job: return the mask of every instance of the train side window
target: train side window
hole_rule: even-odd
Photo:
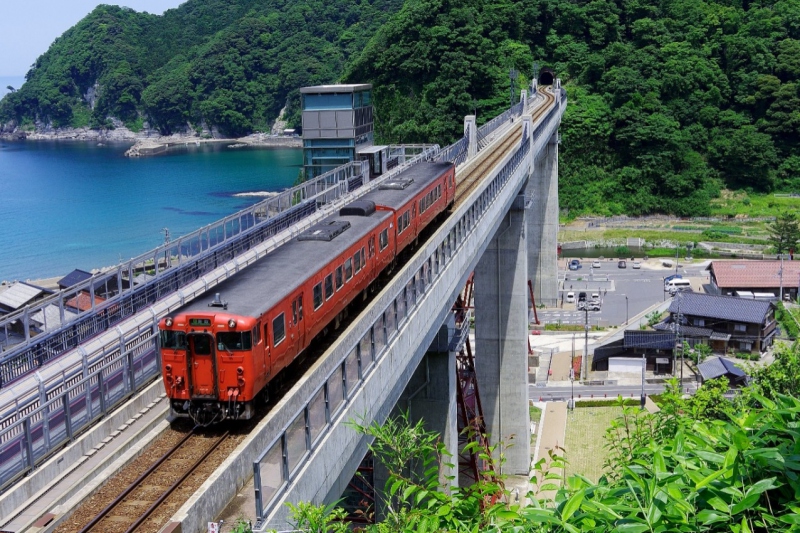
[[[302,321],[303,319],[303,296],[301,292],[300,296],[298,296],[297,300],[299,320]]]
[[[284,340],[286,335],[285,328],[285,317],[283,312],[273,320],[273,330],[274,346],[278,345]]]
[[[329,274],[325,279],[325,284],[324,288],[325,294],[326,301],[332,297],[334,292],[333,287],[333,274]]]
[[[335,272],[336,280],[336,289],[337,291],[342,288],[343,282],[343,268],[344,267],[341,266],[337,267]]]
[[[363,246],[360,251],[361,261],[362,266],[365,267],[366,267],[366,262],[365,249]]]
[[[409,212],[407,211],[405,214],[405,227],[407,228],[410,224],[411,216]]]
[[[360,252],[358,251],[357,250],[353,257],[354,262],[355,272],[358,273],[361,269],[361,259]]]
[[[315,310],[322,306],[323,301],[322,282],[316,284],[313,288],[313,301]]]
[[[292,314],[293,324],[296,325],[298,321],[297,305],[297,301],[296,300],[292,302]]]
[[[348,281],[352,278],[353,274],[353,270],[352,259],[348,258],[345,263],[345,270],[346,280]]]
[[[383,251],[388,245],[388,229],[384,229],[380,234],[379,237],[379,241],[380,251]]]
[[[260,340],[260,331],[258,327],[259,326],[257,326],[252,329],[253,344],[255,345],[259,344]]]

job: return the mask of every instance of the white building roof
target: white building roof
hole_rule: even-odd
[[[48,330],[61,325],[61,317],[59,307],[52,305],[48,305],[43,309],[36,312],[31,315],[31,319],[42,327],[46,327]],[[78,314],[66,309],[64,311],[64,317],[66,323],[70,321]]]
[[[20,282],[18,282],[0,294],[0,305],[3,305],[13,310],[18,310],[44,292],[43,289]]]

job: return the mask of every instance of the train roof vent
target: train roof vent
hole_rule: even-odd
[[[298,241],[331,241],[336,237],[348,229],[351,225],[349,221],[331,220],[317,224],[298,236]]]
[[[227,309],[228,303],[228,302],[221,300],[221,296],[220,293],[215,293],[214,300],[207,305],[210,307],[222,307],[223,309]]]
[[[412,184],[414,180],[411,178],[397,178],[390,180],[386,181],[380,184],[379,189],[382,190],[401,190],[405,189]]]
[[[340,211],[340,216],[357,216],[366,217],[372,215],[377,210],[374,202],[367,200],[357,200],[343,207]]]

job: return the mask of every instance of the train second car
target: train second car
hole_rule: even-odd
[[[455,172],[452,164],[420,163],[384,183],[376,190],[344,207],[339,213],[324,220],[195,300],[160,320],[160,333],[163,380],[173,415],[190,417],[198,424],[207,425],[231,418],[248,419],[253,416],[255,403],[265,392],[270,381],[308,347],[312,340],[330,329],[337,329],[350,304],[360,295],[365,295],[378,277],[436,216],[452,205],[455,192]]]

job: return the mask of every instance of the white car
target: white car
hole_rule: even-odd
[[[592,264],[592,268],[601,268],[601,262],[597,260],[594,260]]]
[[[632,264],[632,268],[635,269],[640,269],[641,267],[641,263],[638,261],[634,261]]]
[[[568,292],[566,298],[566,302],[569,303],[574,303],[575,301],[575,293],[573,292]]]

